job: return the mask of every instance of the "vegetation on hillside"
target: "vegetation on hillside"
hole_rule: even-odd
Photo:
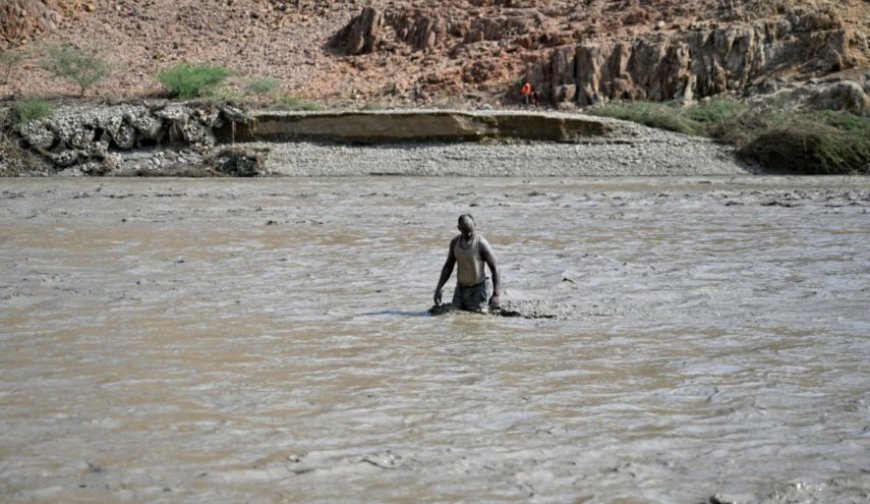
[[[10,108],[12,112],[11,122],[13,125],[18,124],[23,124],[31,121],[38,120],[48,117],[54,112],[54,106],[46,100],[35,98],[28,98],[19,101],[13,102]]]
[[[230,70],[220,65],[204,64],[194,64],[184,63],[157,73],[157,79],[168,91],[170,98],[176,98],[187,99],[205,96],[210,91],[220,84],[233,73]]]
[[[614,102],[589,110],[592,114],[632,121],[652,127],[693,135],[707,137],[736,146],[739,155],[768,169],[789,173],[812,174],[870,174],[870,118],[847,112],[829,111],[801,111],[767,107],[749,108],[744,102],[725,98],[716,98],[687,106],[676,103]]]
[[[97,48],[84,49],[68,44],[46,46],[42,65],[47,71],[60,78],[72,81],[80,87],[80,96],[84,96],[87,89],[109,75],[111,71],[109,64],[100,56]]]

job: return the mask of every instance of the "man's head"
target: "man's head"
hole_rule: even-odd
[[[462,234],[465,238],[469,238],[474,235],[475,225],[473,217],[469,214],[462,214],[458,220],[458,228]]]

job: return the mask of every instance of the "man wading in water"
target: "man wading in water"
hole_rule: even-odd
[[[443,267],[439,281],[434,294],[434,301],[437,308],[442,303],[442,289],[452,274],[454,265],[458,265],[457,282],[452,301],[453,308],[477,312],[485,312],[489,309],[499,309],[500,278],[495,258],[489,243],[483,237],[476,233],[473,217],[469,214],[462,214],[458,220],[458,229],[462,232],[451,241],[447,259]],[[492,281],[486,277],[484,263],[488,266],[492,275]]]

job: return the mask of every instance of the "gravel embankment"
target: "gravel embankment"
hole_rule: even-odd
[[[281,176],[347,176],[370,175],[466,176],[679,176],[742,175],[756,173],[755,169],[737,159],[732,148],[706,140],[652,129],[639,127],[636,135],[577,144],[551,143],[522,143],[512,144],[480,143],[422,143],[369,146],[304,142],[294,143],[253,143],[246,146],[269,151],[265,164],[269,174]]]

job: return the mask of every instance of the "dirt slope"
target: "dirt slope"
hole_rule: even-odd
[[[637,73],[676,72],[684,76],[663,94],[683,91],[693,78],[722,70],[723,90],[734,91],[728,81],[738,75],[742,88],[774,71],[757,64],[759,58],[770,58],[779,45],[819,43],[814,52],[827,51],[817,65],[813,55],[799,54],[776,65],[777,78],[868,68],[870,21],[870,3],[863,0],[762,1],[710,0],[586,0],[582,1],[506,0],[369,1],[368,23],[361,17],[364,2],[297,0],[6,0],[0,8],[0,47],[35,49],[43,43],[71,42],[82,47],[97,47],[116,69],[111,77],[90,91],[95,96],[145,96],[160,93],[155,72],[181,62],[210,62],[223,64],[238,72],[233,84],[239,90],[248,78],[264,76],[280,79],[284,91],[296,96],[336,102],[375,102],[383,104],[434,103],[443,104],[512,103],[518,78],[530,78],[547,103],[582,102],[581,93],[603,97],[647,97],[651,83],[640,83]],[[14,70],[10,82],[0,88],[0,94],[74,95],[77,88],[51,78],[39,67],[38,56],[32,55]],[[669,55],[717,44],[725,31],[737,33],[715,65],[703,70],[689,57],[675,71]],[[594,83],[578,80],[576,47],[595,47],[611,44],[599,63],[619,70],[592,75]],[[642,65],[638,51],[659,52]],[[745,38],[753,38],[747,49],[731,48]],[[729,65],[739,50],[745,53],[733,70]]]

